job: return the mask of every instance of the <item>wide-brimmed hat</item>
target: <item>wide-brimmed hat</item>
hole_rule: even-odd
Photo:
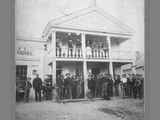
[[[70,73],[66,73],[66,77],[68,75],[70,75]]]

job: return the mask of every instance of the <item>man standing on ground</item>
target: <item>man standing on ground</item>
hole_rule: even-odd
[[[29,102],[29,99],[30,89],[32,86],[30,82],[31,78],[29,77],[28,77],[25,82],[25,92],[24,99],[25,97],[25,102]]]
[[[109,76],[106,74],[104,74],[102,88],[102,97],[107,100],[110,100],[109,89]]]
[[[35,92],[35,100],[37,101],[41,101],[41,93],[42,85],[42,81],[38,74],[37,74],[35,79],[33,81],[33,88]]]
[[[115,92],[115,96],[119,96],[120,95],[119,92],[119,86],[121,81],[120,78],[121,80],[120,75],[116,75],[115,82],[114,81]]]

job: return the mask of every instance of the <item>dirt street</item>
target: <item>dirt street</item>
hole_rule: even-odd
[[[127,99],[116,99],[118,98],[108,101],[104,100],[84,101],[77,102],[61,103],[57,103],[50,101],[45,101],[38,103],[33,102],[29,103],[17,103],[16,108],[16,120],[143,120],[143,115],[144,111],[143,110],[143,101],[141,100]]]

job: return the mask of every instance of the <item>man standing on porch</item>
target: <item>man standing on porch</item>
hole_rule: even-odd
[[[68,55],[69,57],[73,57],[73,40],[70,39],[68,42]]]
[[[65,92],[65,97],[70,98],[68,99],[72,99],[72,80],[69,72],[68,74],[67,72],[66,77],[64,80]]]

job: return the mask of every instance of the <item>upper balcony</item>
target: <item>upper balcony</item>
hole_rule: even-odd
[[[48,47],[50,50],[48,51],[52,51],[54,50],[52,46],[56,46],[55,51],[56,58],[67,59],[81,59],[100,60],[105,60],[109,59],[120,60],[130,60],[134,57],[132,56],[130,51],[122,51],[119,49],[121,45],[126,39],[124,38],[116,37],[112,37],[110,38],[110,42],[107,41],[107,36],[85,34],[82,39],[82,35],[81,33],[77,34],[78,33],[60,32],[56,32],[56,45],[53,45],[51,41],[48,42]],[[111,51],[113,50],[116,48],[117,51]],[[52,39],[51,37],[50,39]]]

